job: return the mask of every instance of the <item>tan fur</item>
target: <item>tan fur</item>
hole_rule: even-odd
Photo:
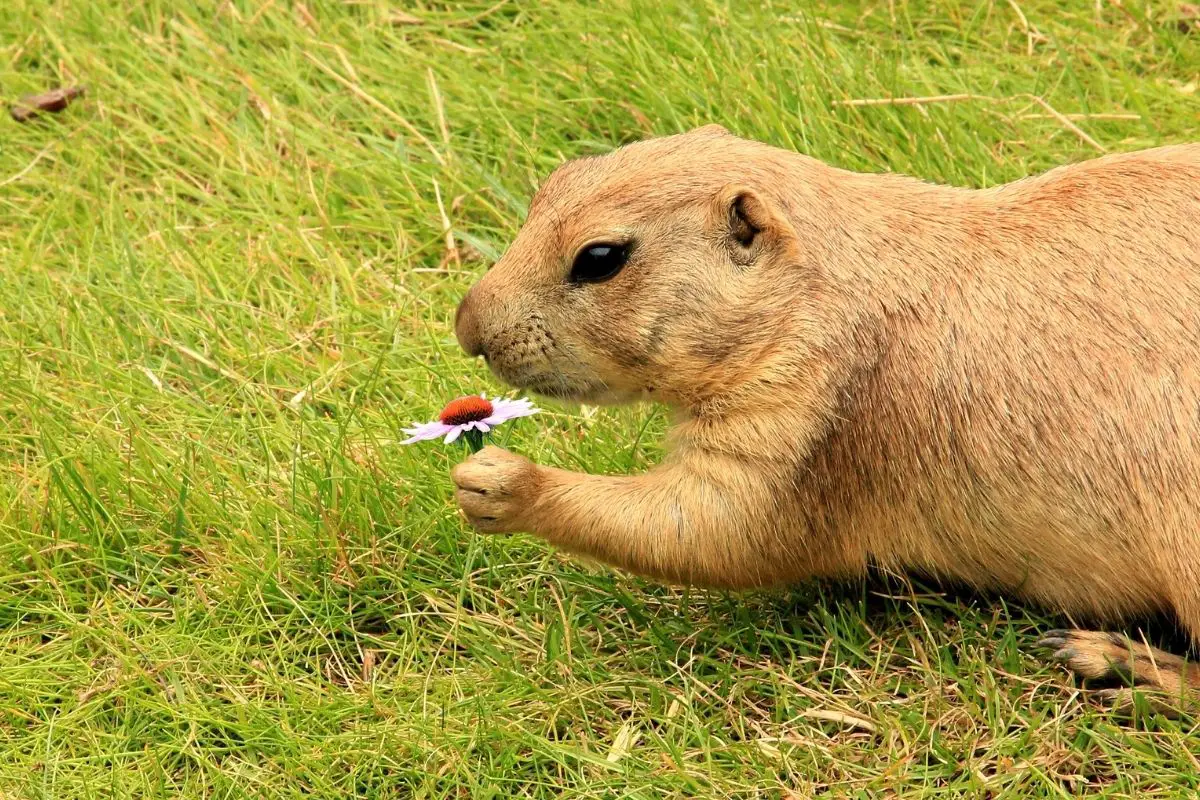
[[[491,447],[454,470],[462,509],[482,531],[532,531],[560,547],[665,580],[735,588],[778,584],[820,575],[854,575],[875,564],[1001,589],[1069,613],[1108,619],[1168,609],[1200,640],[1200,144],[1103,157],[989,190],[950,189],[899,176],[851,173],[709,127],[684,135],[638,142],[601,157],[566,163],[536,193],[527,221],[507,253],[463,300],[456,329],[467,351],[486,354],[496,374],[515,385],[570,399],[609,402],[651,399],[677,410],[667,460],[645,475],[606,477],[540,467]],[[584,244],[632,237],[636,243],[628,267],[606,283],[571,285],[567,280],[573,257]],[[747,249],[730,237],[735,205],[759,232]]]

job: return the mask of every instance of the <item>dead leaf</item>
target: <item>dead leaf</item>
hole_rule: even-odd
[[[607,761],[611,763],[616,763],[628,754],[640,737],[631,723],[625,722],[617,733],[606,757]]]
[[[776,746],[764,740],[760,739],[756,743],[760,751],[765,755],[770,758],[778,760],[782,758],[782,753]]]
[[[103,683],[95,684],[84,690],[77,693],[77,700],[80,705],[87,702],[95,696],[109,691],[117,686],[120,675],[119,670],[112,673]]]
[[[82,95],[85,90],[81,85],[72,87],[55,89],[41,94],[25,96],[10,107],[10,114],[16,122],[25,122],[44,112],[55,113],[62,111],[77,97]]]
[[[1181,3],[1178,7],[1178,14],[1176,18],[1176,22],[1178,30],[1183,33],[1190,33],[1196,30],[1198,25],[1200,25],[1200,5],[1192,3]]]
[[[298,411],[300,408],[308,392],[308,389],[302,389],[294,394],[287,402],[287,405],[293,410]]]
[[[485,256],[476,248],[468,242],[462,242],[458,244],[458,249],[462,259],[466,263],[477,263],[485,261]]]

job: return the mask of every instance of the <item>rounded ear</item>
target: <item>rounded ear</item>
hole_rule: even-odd
[[[723,189],[717,199],[719,219],[723,220],[725,240],[735,261],[742,264],[749,264],[756,258],[764,245],[778,236],[780,225],[775,213],[757,193],[748,187],[731,184]]]
[[[731,136],[730,132],[723,125],[712,123],[693,129],[691,133],[697,135],[720,136]]]

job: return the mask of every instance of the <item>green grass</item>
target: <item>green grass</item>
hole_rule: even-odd
[[[956,598],[893,580],[739,596],[667,589],[564,558],[530,537],[476,538],[457,520],[446,473],[455,455],[435,446],[399,448],[400,429],[459,393],[501,388],[455,348],[450,325],[457,298],[517,230],[534,185],[563,159],[710,122],[853,169],[898,171],[969,186],[991,185],[1097,152],[1033,98],[1044,99],[1111,152],[1200,138],[1200,32],[1179,29],[1173,2],[833,3],[806,9],[738,2],[653,3],[479,2],[410,5],[350,0],[7,0],[0,16],[0,93],[5,101],[60,84],[87,83],[88,96],[60,115],[24,125],[0,118],[0,797],[596,797],[1115,797],[1191,797],[1200,791],[1200,733],[1191,721],[1117,720],[1033,652],[1039,631],[1063,621],[993,598]],[[656,461],[664,420],[654,409],[560,410],[511,426],[509,446],[544,463],[603,472],[641,471]],[[992,97],[907,106],[838,106],[842,99],[960,94]],[[459,258],[448,252],[439,197]]]

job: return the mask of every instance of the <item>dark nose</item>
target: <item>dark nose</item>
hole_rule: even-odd
[[[463,298],[457,309],[455,323],[455,331],[457,339],[461,347],[471,357],[486,356],[478,326],[478,316],[474,310],[474,298],[477,293],[474,286]]]

